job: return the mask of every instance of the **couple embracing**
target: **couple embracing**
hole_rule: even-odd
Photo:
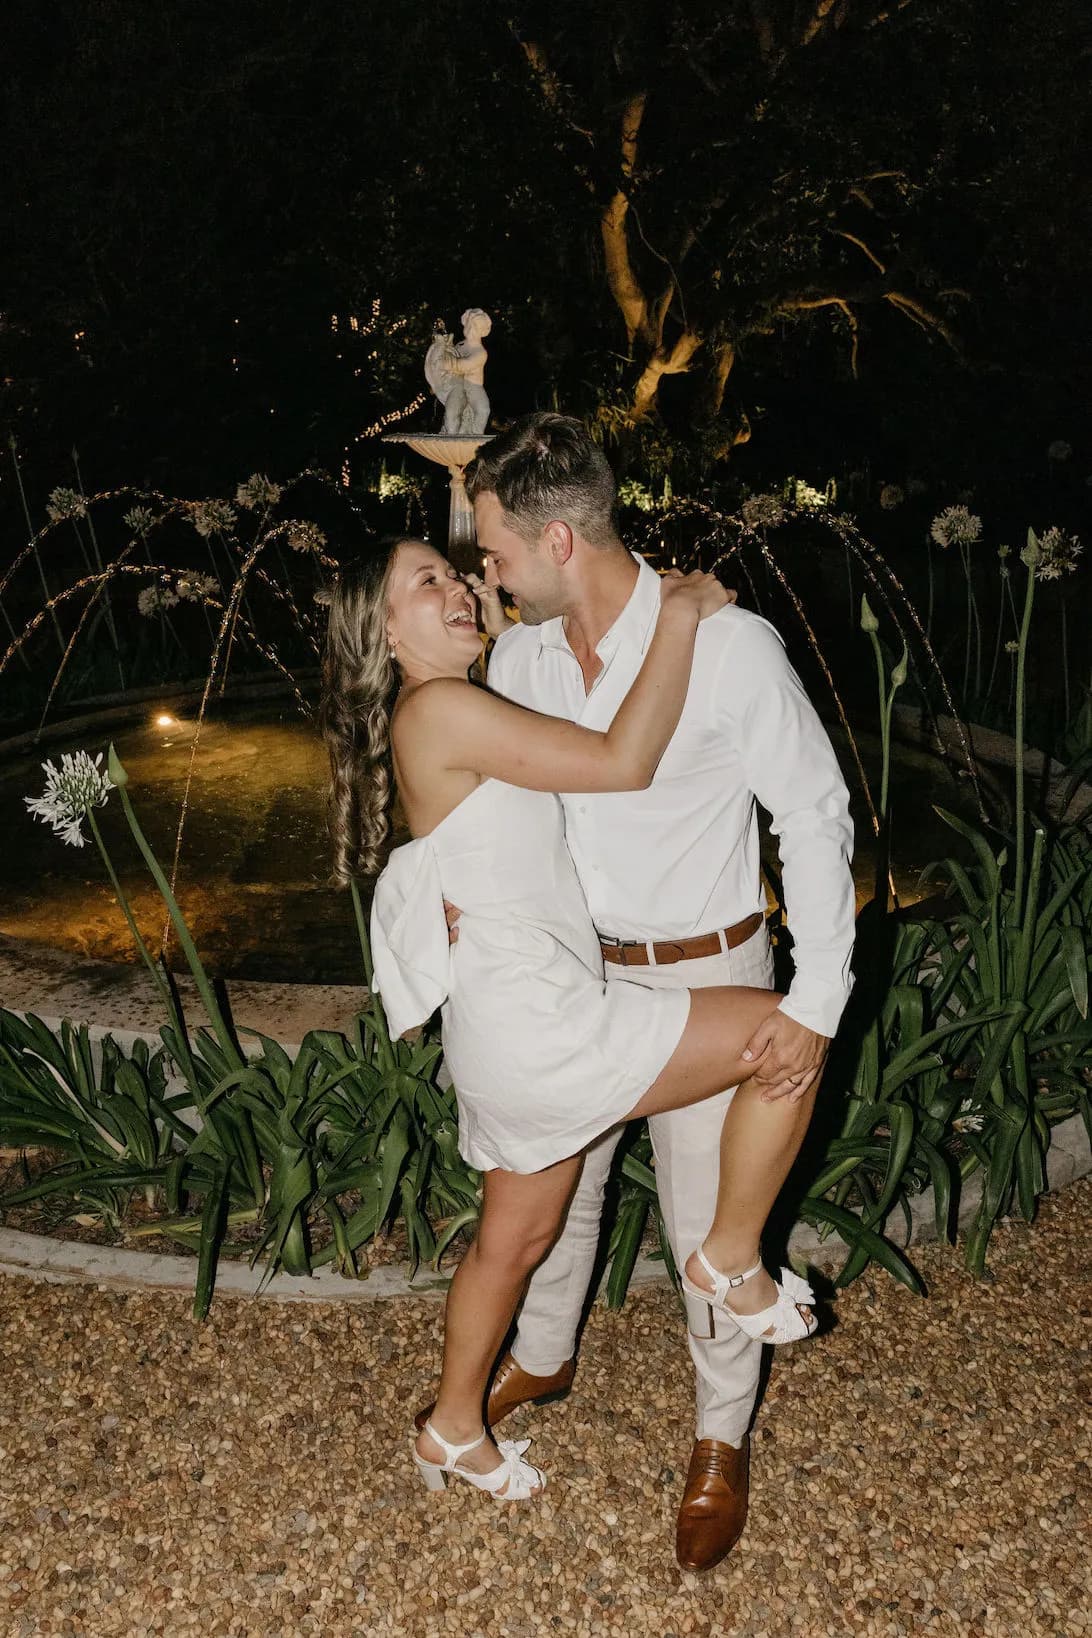
[[[335,870],[341,879],[378,872],[395,785],[414,839],[392,853],[376,884],[371,921],[376,980],[394,1036],[442,1009],[444,1055],[458,1095],[460,1153],[484,1175],[479,1229],[449,1288],[441,1381],[436,1401],[418,1416],[413,1460],[431,1490],[455,1476],[508,1501],[537,1498],[546,1478],[524,1455],[530,1441],[494,1440],[492,1430],[521,1403],[546,1401],[569,1391],[611,1159],[627,1120],[649,1118],[660,1203],[684,1291],[697,1388],[697,1433],[678,1521],[677,1556],[683,1568],[707,1569],[724,1557],[742,1531],[747,1509],[748,1441],[762,1346],[804,1339],[816,1328],[811,1289],[788,1269],[776,1280],[760,1259],[761,1232],[809,1123],[828,1047],[848,996],[854,910],[847,792],[827,737],[773,629],[704,574],[660,577],[619,540],[615,483],[605,457],[576,420],[545,413],[524,418],[489,443],[467,472],[486,578],[460,577],[430,545],[407,538],[341,569],[332,589],[322,717],[331,757]],[[756,800],[769,811],[779,846],[796,969],[788,994],[776,995],[763,909]],[[506,627],[497,587],[509,592],[522,617],[498,636],[483,689],[466,678],[480,651],[478,611],[488,632]],[[496,1357],[518,1311],[512,1351]],[[450,936],[445,901],[459,916]]]

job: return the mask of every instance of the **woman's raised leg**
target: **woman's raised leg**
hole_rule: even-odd
[[[475,1239],[453,1277],[447,1300],[442,1374],[431,1423],[451,1445],[467,1444],[481,1432],[483,1404],[489,1373],[530,1274],[547,1254],[557,1236],[580,1171],[582,1156],[578,1155],[533,1174],[519,1174],[497,1169],[484,1172],[482,1212]],[[489,1440],[459,1460],[467,1471],[489,1472],[501,1464],[496,1445]],[[441,1461],[443,1452],[426,1430],[416,1441],[417,1453],[428,1461]]]
[[[713,1267],[725,1275],[737,1276],[755,1264],[766,1219],[798,1153],[812,1115],[817,1081],[799,1098],[782,1097],[765,1101],[749,1081],[758,1065],[741,1057],[754,1031],[782,999],[769,990],[726,986],[693,990],[687,1028],[672,1058],[630,1115],[634,1118],[690,1105],[733,1085],[737,1087],[721,1131],[719,1181],[715,1216],[702,1248]],[[731,1309],[740,1314],[754,1314],[773,1304],[777,1294],[775,1280],[764,1270],[732,1290]],[[700,1289],[712,1291],[712,1281],[693,1252],[684,1269],[689,1282]]]

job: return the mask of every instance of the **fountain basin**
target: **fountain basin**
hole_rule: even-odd
[[[176,885],[177,896],[209,971],[237,983],[360,985],[361,959],[348,894],[328,883],[329,853],[323,810],[327,763],[320,737],[289,695],[269,693],[213,707],[200,735]],[[133,804],[165,869],[170,867],[193,738],[198,695],[156,694],[51,727],[36,746],[26,737],[0,745],[0,808],[7,845],[0,853],[0,935],[28,949],[66,953],[80,962],[135,963],[138,959],[95,847],[71,848],[26,813],[22,798],[42,789],[41,760],[80,747],[96,754],[113,740],[128,771]],[[931,810],[934,802],[974,818],[973,792],[928,745],[900,745],[891,771],[896,885],[903,903],[920,898],[919,871],[960,844]],[[164,908],[137,854],[115,798],[99,815],[101,828],[143,934],[156,951],[166,930]],[[858,843],[854,869],[861,904],[871,895],[874,863],[867,812],[859,795],[853,800]],[[875,737],[864,731],[857,736],[870,779],[877,773],[879,748]],[[847,742],[836,728],[833,737],[852,791],[856,788]],[[0,987],[0,1003],[9,1004],[6,987]]]

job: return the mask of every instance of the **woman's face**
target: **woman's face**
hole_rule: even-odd
[[[464,581],[440,553],[426,543],[411,541],[398,545],[392,565],[388,585],[388,636],[403,672],[420,680],[441,676],[464,676],[481,652],[475,602]]]

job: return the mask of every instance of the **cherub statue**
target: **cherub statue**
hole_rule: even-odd
[[[463,339],[455,345],[452,335],[439,330],[428,350],[425,360],[425,375],[431,389],[444,408],[442,433],[453,436],[475,436],[484,433],[491,408],[483,383],[487,354],[482,339],[491,332],[491,317],[480,308],[470,308],[461,315]]]

